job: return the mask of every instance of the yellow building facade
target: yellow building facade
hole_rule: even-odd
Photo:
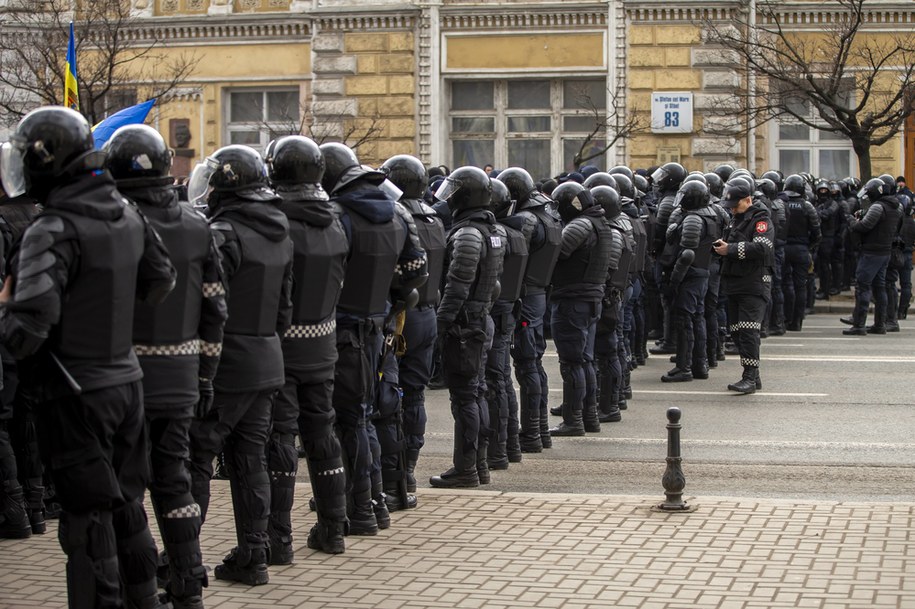
[[[220,146],[241,142],[261,149],[276,135],[301,131],[319,140],[340,139],[356,144],[361,161],[374,165],[397,153],[410,153],[431,165],[526,166],[537,179],[571,170],[575,154],[597,151],[613,138],[613,125],[637,118],[641,129],[589,162],[603,168],[622,163],[641,168],[676,159],[692,171],[729,161],[761,172],[772,167],[833,177],[857,173],[855,157],[847,141],[771,123],[748,134],[730,133],[719,109],[733,103],[735,116],[742,111],[733,91],[746,85],[735,67],[736,57],[704,43],[704,22],[733,20],[749,3],[717,0],[670,2],[647,0],[502,2],[442,0],[134,0],[135,36],[160,38],[168,53],[192,54],[197,63],[190,78],[157,105],[151,120],[177,151],[179,174]],[[873,152],[873,171],[901,174],[914,161],[915,139],[903,133]],[[867,2],[883,32],[910,29],[915,21],[913,2]],[[826,9],[823,2],[785,2],[788,21],[799,36],[814,35]],[[609,130],[596,128],[609,115]]]

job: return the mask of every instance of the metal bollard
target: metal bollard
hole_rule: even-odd
[[[682,497],[685,486],[685,479],[681,467],[680,438],[680,426],[681,410],[676,407],[672,407],[667,410],[668,452],[666,460],[667,466],[662,478],[662,485],[665,491],[666,500],[655,507],[660,511],[683,512],[692,512],[696,508],[684,502]]]

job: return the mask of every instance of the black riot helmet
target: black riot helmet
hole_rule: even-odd
[[[325,170],[325,163],[323,155],[318,145],[312,139],[299,135],[293,135],[280,138],[274,142],[272,148],[269,145],[266,160],[270,181],[275,186],[294,186],[305,189],[306,193],[311,200],[327,200],[328,196],[321,183]]]
[[[620,196],[617,192],[610,187],[601,185],[591,189],[591,195],[595,204],[602,207],[607,219],[612,219],[618,216],[622,212],[622,208]],[[618,175],[625,177],[622,173]]]
[[[552,193],[552,197],[555,201],[557,210],[564,223],[568,223],[573,219],[578,216],[586,209],[591,207],[595,204],[589,192],[583,185],[570,181],[559,185]]]
[[[777,187],[769,178],[764,178],[757,180],[757,189],[765,195],[770,200],[774,201],[777,197],[779,192]]]
[[[102,169],[104,154],[100,151],[95,151],[93,137],[89,124],[82,115],[72,109],[56,106],[45,106],[32,111],[21,119],[10,139],[0,150],[0,175],[4,190],[10,198],[28,193],[34,197],[43,196],[52,188],[81,172]]]
[[[731,174],[728,179],[732,179],[736,177],[743,177],[748,179],[752,182],[755,182],[755,176],[748,170],[743,168],[739,168],[734,170]]]
[[[206,196],[209,188],[213,189],[214,193],[235,193],[239,198],[251,201],[272,201],[276,195],[268,186],[266,165],[260,155],[253,148],[242,145],[230,145],[219,149],[194,168],[188,183],[188,197],[191,204],[199,205]],[[212,205],[212,199],[208,202]]]
[[[717,174],[722,180],[725,184],[731,176],[735,169],[732,165],[728,164],[722,164],[714,168],[713,173]]]
[[[815,186],[815,193],[817,198],[821,200],[829,199],[830,195],[829,183],[825,180],[819,180]]]
[[[747,189],[751,193],[755,192],[756,188],[755,181],[751,181],[748,177],[742,175],[738,175],[738,176],[730,178],[726,184],[726,187],[734,185],[738,183]]]
[[[696,210],[708,206],[710,199],[710,193],[707,185],[698,180],[694,180],[683,183],[678,191],[676,198],[676,203],[685,210]]]
[[[527,171],[520,167],[510,167],[499,172],[498,178],[508,189],[513,200],[515,200],[517,205],[525,203],[536,189],[533,179]]]
[[[873,178],[868,181],[858,193],[858,199],[866,199],[871,202],[875,202],[879,199],[887,194],[887,187],[885,181],[880,178]]]
[[[704,175],[700,172],[692,172],[684,179],[684,183],[692,181],[696,181],[704,183],[707,187],[708,183]]]
[[[711,196],[712,195],[718,198],[722,196],[724,188],[724,181],[716,174],[712,172],[704,174]]]
[[[852,177],[846,177],[841,180],[840,184],[842,187],[842,194],[847,198],[853,195],[858,190],[858,186],[855,181]]]
[[[636,198],[635,188],[631,179],[623,174],[612,174],[615,183],[620,196],[632,200]]]
[[[147,125],[137,124],[123,126],[116,130],[102,148],[106,154],[105,167],[116,180],[156,178],[168,177],[172,162],[172,152],[158,131]]]
[[[771,181],[775,186],[778,191],[782,191],[783,177],[778,171],[773,170],[769,170],[764,173],[761,177],[761,179],[767,179]]]
[[[806,182],[802,176],[798,174],[792,174],[785,179],[783,187],[784,191],[794,193],[802,196],[805,194]]]
[[[597,186],[609,186],[612,188],[616,188],[616,182],[612,174],[604,172],[596,172],[590,176],[582,183],[585,188],[591,189]]]
[[[502,181],[496,178],[490,178],[492,188],[491,201],[491,209],[496,217],[501,219],[511,215],[513,202],[511,195],[508,189]]]
[[[652,180],[655,186],[662,192],[676,191],[687,175],[686,169],[680,164],[675,162],[671,162],[664,165],[657,169],[652,175]]]
[[[633,183],[636,189],[644,194],[649,192],[651,187],[649,182],[647,178],[639,174],[635,174],[633,178]]]
[[[830,194],[833,198],[838,199],[842,195],[842,191],[841,187],[838,182],[833,180],[829,182],[829,190]]]
[[[447,202],[449,208],[453,213],[461,210],[483,208],[490,208],[492,196],[492,186],[490,178],[479,167],[465,166],[452,171],[442,182],[435,194],[436,198]]]
[[[883,174],[879,176],[879,179],[883,181],[886,186],[885,190],[885,194],[890,195],[896,194],[897,189],[897,185],[896,181],[894,177],[888,174]]]
[[[330,195],[359,179],[365,179],[370,183],[378,187],[386,180],[383,173],[361,165],[354,151],[342,143],[331,142],[321,144],[319,148],[325,159],[325,171],[322,180],[322,186]]]
[[[419,159],[410,155],[403,154],[392,157],[383,163],[379,168],[393,184],[403,191],[403,198],[416,199],[422,198],[428,185],[428,174],[426,169]]]
[[[632,180],[634,174],[632,170],[624,165],[618,165],[608,170],[608,173],[612,175],[624,175],[631,180]]]

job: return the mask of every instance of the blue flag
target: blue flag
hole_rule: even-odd
[[[72,21],[69,26],[69,38],[64,78],[64,92],[63,105],[79,112],[79,110],[77,71],[74,28]]]
[[[99,123],[95,125],[92,129],[96,149],[100,149],[118,128],[126,125],[143,124],[156,100],[152,99],[147,101],[121,110],[111,115]]]

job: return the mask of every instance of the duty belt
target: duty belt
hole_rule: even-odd
[[[336,329],[336,320],[332,319],[328,321],[311,325],[291,325],[284,334],[284,338],[298,339],[307,338],[316,338],[330,335],[334,333]]]
[[[152,345],[135,344],[134,349],[137,356],[184,356],[197,355],[201,352],[200,339],[193,339],[182,343],[174,344]]]

